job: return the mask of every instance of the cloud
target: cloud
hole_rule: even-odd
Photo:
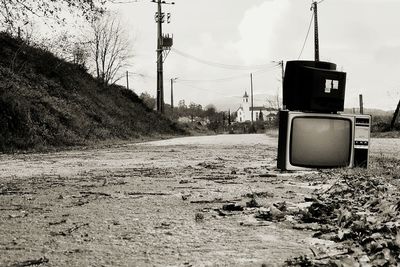
[[[272,1],[266,1],[259,5],[251,8],[246,11],[240,25],[239,23],[240,40],[234,43],[235,46],[239,54],[247,64],[257,64],[263,59],[271,59],[271,51],[273,47],[273,44],[279,36],[279,27],[286,19],[285,15],[290,9],[291,4],[289,0],[276,0]]]

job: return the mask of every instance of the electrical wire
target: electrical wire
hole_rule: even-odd
[[[314,13],[312,13],[310,23],[308,29],[303,45],[300,53],[298,57],[299,60],[300,58],[301,57],[303,52],[308,39],[309,35],[313,20],[314,20]]]
[[[111,1],[112,4],[126,4],[140,2],[137,0],[130,0],[126,1]]]
[[[199,86],[193,86],[195,85],[185,83],[181,83],[180,85],[185,87],[194,89],[200,91],[204,92],[205,91],[210,92],[226,97],[226,94],[224,94],[215,90],[206,89],[198,87]]]
[[[221,63],[214,62],[206,60],[199,58],[178,50],[174,48],[171,48],[171,51],[181,56],[198,62],[204,64],[215,67],[228,69],[237,70],[247,70],[264,68],[272,65],[270,64],[272,63],[267,64],[253,65],[248,66],[238,65],[233,65]]]
[[[222,82],[227,82],[242,78],[247,78],[249,74],[245,73],[240,75],[226,77],[222,78],[212,79],[188,79],[180,78],[175,81],[175,83],[182,83],[180,84],[187,83],[201,83]],[[147,74],[140,73],[128,71],[128,73],[146,79],[156,80],[157,78],[153,76],[151,76]],[[258,70],[252,73],[254,74],[258,74],[262,73],[267,72],[270,70],[277,69],[275,68],[280,67],[280,63],[275,65],[267,69]]]
[[[186,79],[180,78],[175,82],[179,83],[190,82],[202,83],[219,82],[227,82],[242,78],[248,77],[250,75],[248,73],[244,74],[222,78],[212,79],[204,79],[200,80],[192,79]],[[267,69],[264,69],[253,72],[253,74],[257,74],[269,71],[270,70],[275,69],[278,67],[280,67],[280,64],[277,64]]]

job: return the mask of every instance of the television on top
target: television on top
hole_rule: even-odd
[[[370,125],[371,117],[367,115],[344,114],[312,113],[295,112],[286,110],[280,112],[278,151],[278,168],[282,170],[299,170],[313,168],[335,168],[368,167],[368,153],[370,134]]]
[[[344,72],[336,71],[336,64],[328,62],[316,61],[287,61],[283,87],[283,104],[287,110],[296,111],[322,112],[333,113],[344,110],[344,103],[346,79],[346,73]]]

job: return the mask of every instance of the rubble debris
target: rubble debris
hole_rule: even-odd
[[[189,194],[185,194],[187,195],[181,195],[182,200],[184,201],[188,199],[191,195]]]
[[[111,197],[111,194],[106,193],[102,192],[85,191],[81,191],[80,194],[84,196],[94,195],[98,196]]]
[[[70,235],[74,232],[83,227],[88,226],[89,226],[89,223],[84,223],[82,224],[77,224],[70,228],[64,231],[55,232],[51,232],[49,233],[53,236],[66,236]]]
[[[246,167],[242,170],[246,173],[251,174],[258,169],[254,167]]]
[[[51,222],[47,223],[50,225],[48,226],[59,225],[67,222],[67,220],[66,219],[62,219],[61,221]]]
[[[192,179],[197,180],[202,180],[218,182],[225,181],[223,182],[234,180],[235,180],[239,177],[233,176],[232,176],[224,174],[214,174],[210,175],[210,174],[208,175],[199,177],[195,177]]]
[[[199,166],[200,166],[207,169],[214,169],[225,168],[225,165],[217,163],[209,162],[202,162],[196,165]]]
[[[262,220],[268,221],[272,221],[273,219],[272,215],[270,211],[271,210],[267,210],[265,211],[259,211],[257,212],[259,213],[255,214],[255,218]]]
[[[296,257],[292,259],[286,260],[285,262],[285,266],[289,266],[304,267],[310,267],[314,266],[313,264],[307,256],[299,256],[301,257]]]
[[[285,218],[285,213],[282,212],[273,206],[270,206],[266,208],[260,208],[255,215],[254,215],[256,219],[268,221],[283,221]]]
[[[278,202],[273,204],[273,206],[277,208],[279,210],[283,212],[286,212],[287,210],[287,206],[286,201],[282,201],[284,202]]]
[[[7,266],[8,267],[25,267],[29,266],[38,265],[45,263],[48,263],[49,261],[50,260],[45,257],[42,257],[42,258],[31,260],[29,260],[12,264]]]
[[[334,208],[333,204],[331,203],[313,202],[311,206],[309,207],[307,211],[304,212],[302,217],[301,220],[306,223],[310,223],[315,222],[325,224],[329,222],[330,220],[334,219],[335,215],[333,214]]]
[[[224,217],[228,215],[228,214],[219,209],[216,209],[216,210],[218,213],[218,215]]]
[[[372,172],[342,171],[341,178],[334,181],[333,185],[321,193],[317,194],[315,198],[308,198],[304,200],[313,203],[298,215],[299,223],[307,224],[314,223],[328,226],[319,230],[312,236],[340,243],[346,248],[359,248],[356,252],[349,257],[349,253],[327,257],[329,262],[341,264],[345,262],[357,265],[364,264],[368,266],[395,266],[400,260],[400,213],[398,187],[398,182],[381,175],[377,175]],[[331,266],[343,266],[333,264]]]
[[[246,203],[246,207],[253,208],[257,208],[262,206],[254,199],[256,198],[251,198],[251,200],[247,202]]]
[[[236,203],[231,203],[223,205],[222,210],[229,211],[243,211],[244,209],[244,208]]]
[[[195,216],[195,220],[196,222],[200,222],[204,221],[204,214],[202,213],[196,213]]]
[[[243,197],[252,198],[270,198],[274,197],[274,194],[270,192],[264,191],[266,192],[256,192],[248,193],[244,195],[243,196]]]
[[[237,199],[225,200],[221,198],[214,198],[216,199],[208,200],[194,200],[190,201],[190,203],[197,204],[204,204],[221,203],[231,203],[243,200],[241,199]]]
[[[264,178],[271,178],[278,177],[276,176],[278,175],[269,173],[265,173],[263,174],[259,174],[259,177]]]

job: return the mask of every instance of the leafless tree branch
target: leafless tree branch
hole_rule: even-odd
[[[98,78],[103,84],[108,85],[116,83],[123,76],[117,76],[121,69],[127,66],[130,59],[133,57],[130,51],[130,41],[123,29],[121,22],[114,16],[110,14],[105,14],[100,20],[96,20],[92,25],[92,31],[90,43],[91,43],[91,57],[96,69],[95,72]]]

